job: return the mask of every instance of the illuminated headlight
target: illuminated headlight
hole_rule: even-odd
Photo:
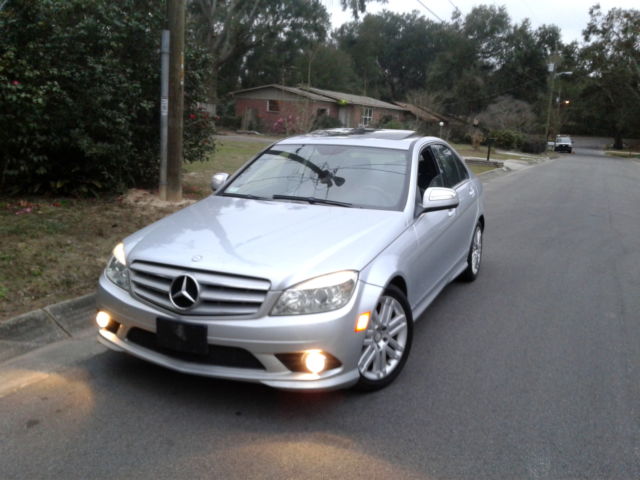
[[[273,308],[271,315],[292,315],[318,313],[339,309],[348,303],[354,291],[358,275],[356,271],[341,271],[315,278],[299,284],[284,291]]]
[[[126,266],[126,261],[124,251],[124,245],[120,242],[113,250],[113,254],[107,265],[105,272],[106,276],[115,284],[121,288],[128,290],[130,285],[128,268]]]

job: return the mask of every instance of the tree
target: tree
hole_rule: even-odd
[[[328,13],[319,0],[257,0],[250,2],[243,0],[194,0],[191,5],[193,28],[210,55],[209,75],[207,82],[209,86],[208,96],[209,102],[215,106],[218,102],[220,72],[226,67],[225,73],[232,78],[234,70],[243,80],[243,86],[249,84],[281,82],[282,65],[290,65],[296,55],[301,53],[308,47],[325,39],[329,21]]]
[[[312,52],[312,56],[305,56],[298,59],[297,67],[296,71],[302,73],[299,79],[299,83],[307,84],[306,72],[310,71],[311,86],[318,88],[338,91],[349,92],[358,91],[359,85],[359,79],[354,70],[352,58],[345,52],[330,44],[325,46],[321,44]]]
[[[582,122],[590,120],[598,123],[614,137],[614,148],[621,149],[623,145],[623,136],[638,135],[640,129],[640,11],[613,8],[605,15],[597,4],[590,9],[590,20],[583,33],[585,45],[581,52],[582,68],[588,73],[582,96],[583,101],[589,101],[591,105],[601,107],[591,113],[587,112]]]
[[[123,0],[116,3],[106,0],[8,0],[0,14],[0,27],[3,37],[0,52],[0,187],[4,191],[56,192],[66,194],[96,194],[103,191],[118,191],[130,186],[156,184],[159,152],[159,39],[165,20],[164,3],[151,0]],[[186,130],[192,137],[184,156],[189,161],[213,132],[206,119],[195,129]],[[198,97],[199,76],[187,75],[188,96],[192,108],[202,99]]]
[[[366,12],[366,4],[370,2],[387,3],[387,0],[340,0],[343,11],[344,10],[350,9],[354,18],[358,20],[359,14]]]
[[[477,118],[483,127],[490,130],[511,130],[519,132],[529,132],[534,128],[536,117],[529,104],[521,100],[517,100],[510,96],[499,97],[494,104],[493,103],[481,114]]]
[[[524,20],[521,24],[513,26],[504,40],[504,47],[499,58],[499,66],[493,77],[493,92],[496,96],[506,94],[529,103],[535,103],[546,90],[548,77],[544,44],[548,40],[539,38],[537,34],[532,31],[528,20]],[[551,33],[545,29],[537,31],[547,36]]]
[[[362,80],[362,93],[379,97],[389,100],[404,98],[409,90],[424,88],[428,66],[434,55],[434,37],[438,27],[432,22],[414,12],[407,14],[398,14],[383,10],[381,14],[365,16],[362,22],[353,22],[340,28],[336,33],[336,39],[339,47],[350,54],[354,61],[356,71]]]

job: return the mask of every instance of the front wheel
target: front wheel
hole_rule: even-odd
[[[471,282],[475,280],[479,272],[482,254],[483,242],[483,231],[479,222],[475,228],[472,238],[467,260],[467,267],[458,278],[462,281]]]
[[[355,388],[370,391],[380,389],[390,384],[398,375],[406,362],[411,347],[413,330],[413,321],[411,311],[405,296],[397,287],[390,285],[380,297],[375,308],[371,313],[370,323],[365,335],[361,354],[358,363],[360,378]]]

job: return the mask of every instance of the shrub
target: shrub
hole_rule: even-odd
[[[523,134],[512,130],[508,130],[495,130],[491,131],[489,137],[495,139],[494,144],[497,147],[507,149],[519,149],[524,139]]]
[[[315,118],[311,128],[311,130],[316,130],[336,128],[342,127],[342,124],[339,119],[330,116],[325,114],[326,115],[321,115]]]
[[[547,144],[545,140],[542,136],[526,135],[523,140],[520,148],[522,152],[526,153],[530,153],[537,154],[545,152],[547,148]]]
[[[165,4],[152,0],[123,0],[116,2],[105,0],[8,0],[0,14],[0,29],[3,37],[0,54],[0,190],[14,193],[51,191],[62,194],[97,194],[104,191],[118,191],[133,185],[148,186],[156,183],[159,160],[159,54],[160,33],[165,23]],[[195,126],[186,119],[185,160],[190,161],[200,157],[211,141],[212,122],[201,122]],[[188,115],[194,113],[194,106],[203,91],[201,77],[187,68],[185,106]],[[186,65],[201,56],[201,52],[187,50]]]

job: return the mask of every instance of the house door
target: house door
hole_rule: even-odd
[[[340,121],[344,127],[350,127],[349,116],[349,107],[344,106],[340,106],[338,110],[338,117]]]
[[[241,121],[241,130],[256,130],[258,126],[258,116],[256,108],[247,108],[243,113]]]

